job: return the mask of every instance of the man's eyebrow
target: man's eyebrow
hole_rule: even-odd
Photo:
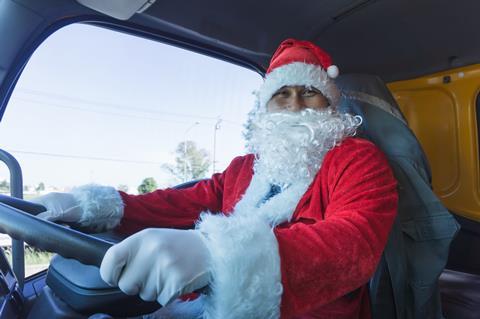
[[[315,91],[317,93],[324,95],[322,91],[313,86],[303,85],[298,86],[296,87],[300,87],[304,89],[307,89]],[[279,92],[284,89],[290,87],[294,87],[290,85],[285,85],[276,90],[274,94]]]
[[[313,86],[304,86],[305,90],[306,89],[312,90],[318,93],[322,93],[320,90]]]
[[[274,92],[274,94],[276,94],[287,87],[289,86],[285,85],[281,87]]]
[[[327,98],[325,94],[323,92],[316,88],[312,86],[308,87],[306,85],[306,89],[307,88],[314,91],[319,94],[320,94],[324,97]]]

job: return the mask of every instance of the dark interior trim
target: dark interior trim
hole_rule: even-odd
[[[461,227],[460,231],[457,234],[450,247],[450,253],[446,268],[447,269],[471,274],[480,275],[480,255],[478,252],[478,247],[480,247],[480,223],[466,218],[454,213],[452,213]]]

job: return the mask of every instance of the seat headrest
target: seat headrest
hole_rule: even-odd
[[[362,74],[347,74],[339,77],[336,82],[342,93],[341,102],[339,106],[340,111],[349,113],[361,116],[363,120],[362,124],[358,131],[358,135],[370,140],[380,148],[387,156],[391,160],[398,156],[409,159],[417,165],[423,166],[426,172],[430,173],[429,165],[421,146],[411,129],[391,93],[382,80],[377,76]]]
[[[380,108],[386,112],[397,118],[402,122],[407,125],[407,121],[401,112],[399,107],[391,93],[382,80],[377,76],[365,74],[348,74],[340,77],[336,82],[342,92],[343,98],[342,103],[356,101],[367,103]]]

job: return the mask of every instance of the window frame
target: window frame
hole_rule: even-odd
[[[105,16],[87,15],[80,15],[82,16],[69,17],[58,20],[46,26],[40,31],[37,30],[23,47],[12,63],[4,79],[0,84],[0,123],[5,112],[17,83],[31,57],[45,40],[57,31],[72,24],[81,23],[98,27],[109,29],[113,31],[124,33],[136,37],[140,37],[172,46],[192,52],[237,65],[253,71],[263,77],[266,71],[263,67],[253,62],[231,53],[211,46],[206,46],[200,42],[170,33],[143,27],[139,25],[125,21],[116,20]],[[12,268],[17,277],[19,285],[22,289],[26,280],[25,273],[25,249],[22,241],[12,240]],[[12,194],[12,196],[23,199],[23,179],[20,181],[21,189],[19,193]],[[32,275],[36,276],[42,272]]]
[[[177,47],[185,50],[204,55],[243,67],[252,70],[264,78],[266,70],[260,65],[227,51],[204,45],[197,41],[163,31],[158,31],[125,21],[116,20],[105,16],[83,15],[84,16],[70,17],[59,20],[47,26],[30,41],[22,50],[15,60],[5,78],[0,84],[0,122],[1,122],[10,98],[21,75],[30,58],[44,41],[54,33],[62,28],[75,23],[81,23],[104,28],[119,32],[125,33],[132,36],[145,38],[150,40]]]

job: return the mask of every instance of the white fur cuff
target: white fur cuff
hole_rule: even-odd
[[[272,319],[280,317],[280,305],[283,288],[281,282],[280,260],[277,241],[272,229],[267,221],[259,216],[235,214],[228,217],[220,215],[203,214],[197,227],[205,237],[211,256],[211,272],[213,281],[210,285],[211,292],[204,299],[204,319],[242,319],[246,318]]]
[[[89,228],[95,231],[101,231],[115,228],[120,222],[123,216],[123,209],[124,205],[120,195],[113,187],[89,184],[72,189],[71,193],[79,203],[83,211],[83,213],[79,221],[81,226]]]

